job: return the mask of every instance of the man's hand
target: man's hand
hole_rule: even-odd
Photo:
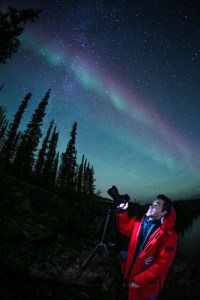
[[[126,203],[122,203],[117,207],[120,208],[122,210],[127,210],[128,208],[129,203],[127,201]]]
[[[140,286],[133,281],[134,282],[132,282],[127,286],[130,288],[140,288]]]

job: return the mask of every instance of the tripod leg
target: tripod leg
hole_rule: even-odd
[[[110,265],[110,270],[112,270],[112,273],[115,274],[116,273],[115,269],[112,264],[111,261],[108,251],[107,247],[105,243],[101,243],[100,246],[101,244],[101,248],[103,248],[108,261],[109,267]]]
[[[78,279],[79,279],[81,275],[84,271],[91,260],[100,246],[101,249],[103,247],[105,252],[106,252],[107,257],[109,258],[109,255],[105,244],[104,241],[105,236],[109,222],[110,217],[111,213],[111,207],[109,207],[107,213],[106,219],[103,230],[100,241],[96,246],[88,257],[82,264],[79,271],[78,272],[76,277],[74,281],[75,284]]]
[[[100,244],[97,244],[91,253],[81,265],[81,266],[73,283],[76,283],[84,271],[87,267],[91,260],[93,258],[97,251],[100,246]]]

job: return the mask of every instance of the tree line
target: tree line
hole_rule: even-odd
[[[50,124],[45,136],[42,141],[42,126],[46,108],[50,95],[50,89],[39,104],[32,116],[24,132],[19,131],[19,126],[22,118],[32,94],[28,93],[24,98],[19,107],[10,124],[6,117],[6,108],[0,105],[0,171],[6,174],[14,176],[20,179],[46,189],[55,190],[60,193],[73,192],[82,193],[88,195],[92,195],[95,189],[94,168],[83,154],[80,165],[77,162],[77,150],[75,145],[76,141],[77,127],[76,121],[72,126],[71,137],[64,152],[60,154],[57,150],[57,146],[59,134],[53,119]],[[0,43],[3,47],[0,47],[0,63],[6,64],[11,58],[13,54],[17,52],[20,45],[20,36],[23,32],[26,24],[29,22],[34,22],[39,16],[41,10],[29,9],[18,9],[10,7],[6,10],[0,10]],[[0,86],[0,91],[6,86],[2,83]]]
[[[94,195],[95,187],[94,168],[83,153],[81,162],[77,163],[76,134],[77,136],[77,122],[73,122],[70,138],[63,153],[59,153],[57,146],[59,135],[54,119],[51,121],[46,132],[43,137],[42,131],[42,127],[46,109],[50,96],[51,90],[49,89],[39,103],[34,112],[24,131],[20,131],[19,128],[24,113],[33,94],[28,93],[21,102],[11,122],[8,121],[6,115],[6,108],[0,105],[0,168],[1,172],[45,189],[55,191],[60,194],[78,193],[91,196]]]

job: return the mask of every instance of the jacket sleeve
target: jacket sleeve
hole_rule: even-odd
[[[131,236],[135,221],[135,217],[129,217],[128,212],[128,211],[123,212],[125,213],[121,213],[117,212],[117,222],[118,230],[120,233],[125,235],[129,237]]]
[[[137,284],[141,286],[147,284],[147,283],[152,281],[159,277],[163,270],[168,270],[172,263],[175,255],[177,243],[177,234],[174,232],[167,240],[166,242],[166,239],[162,245],[161,244],[155,255],[154,260],[151,266],[137,274],[137,275],[133,276],[133,281],[137,283]]]

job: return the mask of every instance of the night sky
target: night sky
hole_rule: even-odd
[[[21,45],[18,52],[4,65],[0,64],[0,83],[6,83],[0,94],[0,103],[7,107],[7,116],[12,119],[22,100],[28,92],[32,92],[32,96],[23,119],[22,129],[26,125],[39,102],[44,96],[48,89],[52,88],[49,104],[47,108],[43,127],[44,133],[53,118],[60,133],[58,148],[60,153],[64,151],[68,142],[73,123],[78,123],[76,144],[79,164],[83,153],[94,167],[96,182],[96,191],[100,190],[103,196],[108,196],[107,191],[112,185],[116,185],[121,194],[129,194],[132,199],[140,202],[153,200],[157,194],[164,193],[173,200],[186,199],[200,194],[200,5],[198,1],[174,0],[147,1],[135,0],[104,1],[100,0],[76,1],[56,0],[21,0],[11,1],[1,1],[1,9],[11,5],[19,9],[26,8],[43,9],[35,23],[28,23],[21,37]]]

